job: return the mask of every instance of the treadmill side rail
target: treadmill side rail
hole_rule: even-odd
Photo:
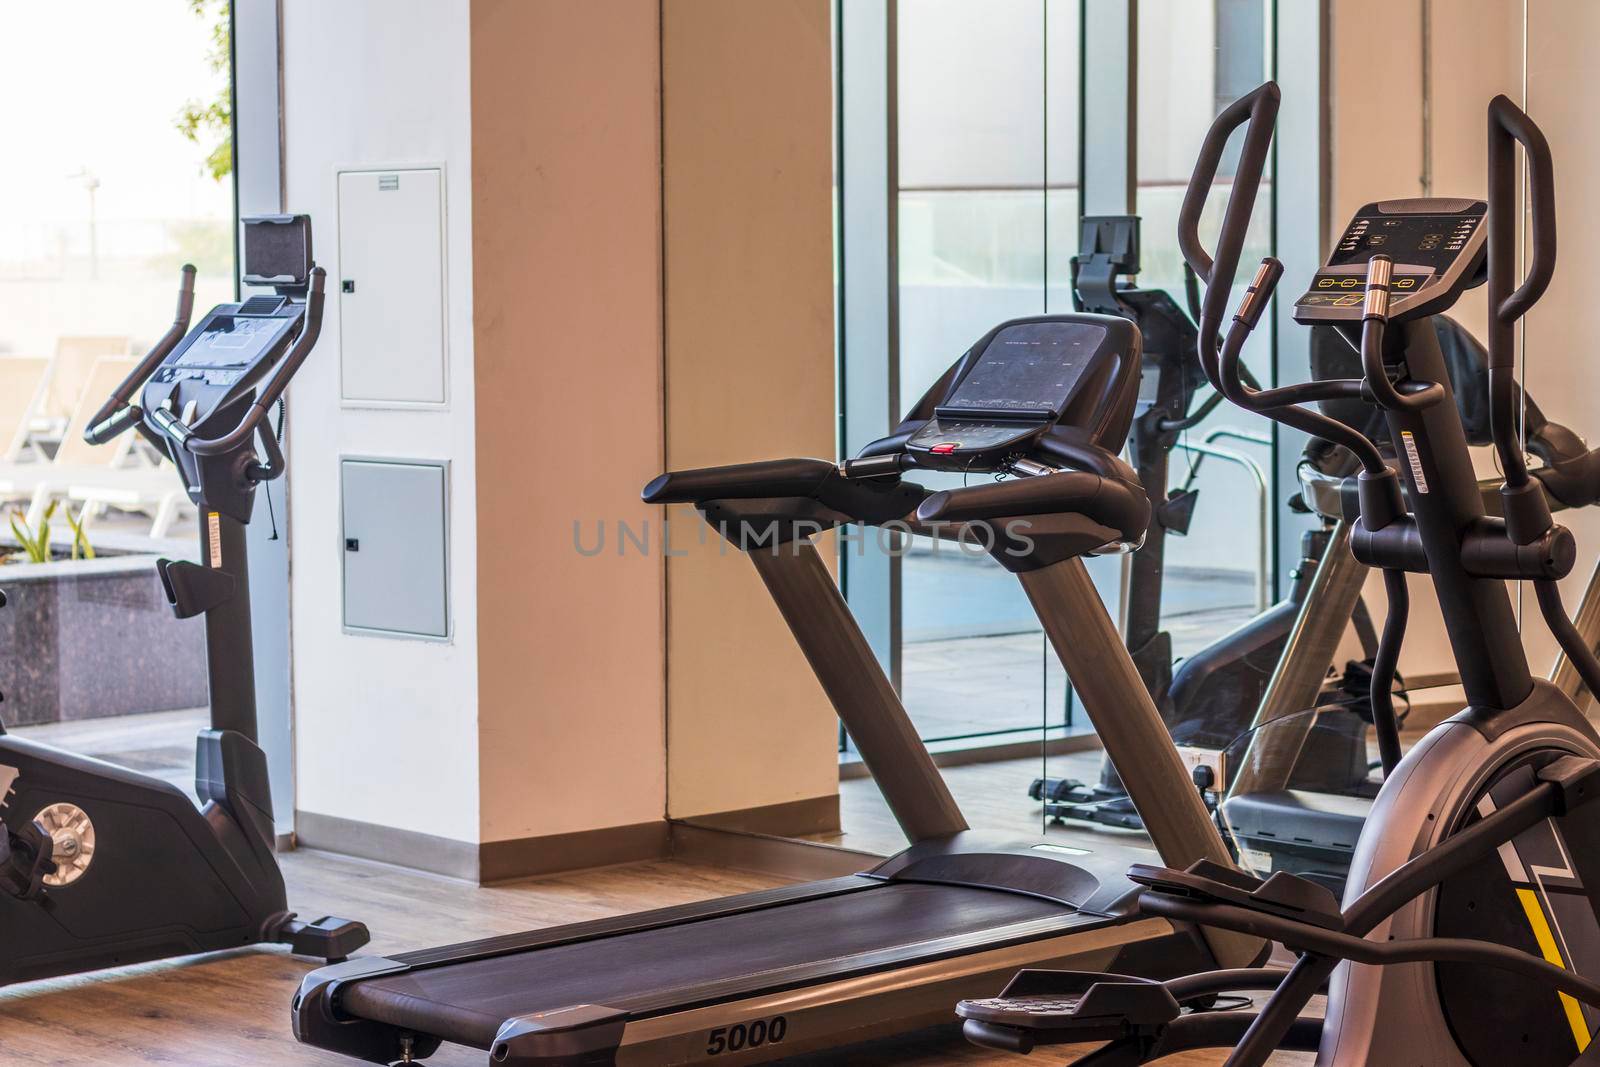
[[[387,1024],[342,1015],[336,1008],[340,985],[361,979],[402,973],[410,969],[407,965],[382,957],[365,957],[318,969],[305,976],[291,1006],[292,1030],[299,1042],[369,1062],[387,1065],[406,1058],[424,1058],[434,1053],[442,1043],[440,1039],[401,1030]]]
[[[499,1067],[554,1067],[571,1064],[612,1064],[621,1044],[628,1015],[623,1011],[598,1005],[580,1005],[509,1019],[501,1026],[490,1052],[490,1062]]]

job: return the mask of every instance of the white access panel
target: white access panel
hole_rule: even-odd
[[[444,462],[341,458],[341,507],[344,626],[351,631],[433,638],[449,637],[448,558],[448,467]]]
[[[346,403],[377,406],[438,405],[446,402],[445,279],[443,221],[443,171],[437,168],[346,170],[338,173],[338,224],[339,260],[336,290],[339,307],[342,397]]]

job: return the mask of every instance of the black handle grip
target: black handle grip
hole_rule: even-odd
[[[1444,388],[1437,382],[1428,382],[1415,392],[1401,393],[1390,380],[1383,357],[1383,346],[1389,314],[1390,290],[1393,262],[1389,256],[1379,253],[1368,260],[1364,297],[1363,323],[1360,346],[1365,385],[1380,407],[1390,410],[1419,411],[1445,399]]]
[[[1208,370],[1214,369],[1219,335],[1270,149],[1281,96],[1278,86],[1270,80],[1224,109],[1206,134],[1179,213],[1179,245],[1186,261],[1206,286],[1199,323],[1201,360]],[[1217,243],[1215,257],[1207,253],[1199,237],[1199,223],[1231,132],[1248,123]]]
[[[1489,210],[1488,221],[1489,300],[1493,316],[1489,338],[1489,366],[1513,367],[1512,327],[1546,291],[1553,275],[1557,251],[1553,162],[1546,138],[1531,118],[1504,95],[1497,95],[1488,107],[1489,128],[1488,161]],[[1526,152],[1531,210],[1532,252],[1526,278],[1513,292],[1509,287],[1515,274],[1517,205],[1515,144],[1520,142]]]
[[[718,499],[743,499],[769,497],[810,496],[836,471],[836,465],[821,459],[798,458],[767,461],[667,472],[652,480],[642,491],[642,501],[654,504],[692,503]]]
[[[1080,514],[1100,524],[1119,531],[1121,541],[1136,542],[1146,530],[1152,512],[1148,496],[1142,489],[1123,481],[1081,471],[1070,471],[940,491],[929,496],[917,507],[917,519],[924,524],[979,521],[1017,517],[1066,514]]]
[[[1508,487],[1514,490],[1527,486],[1528,472],[1518,437],[1515,414],[1515,324],[1545,292],[1553,274],[1556,258],[1553,162],[1546,138],[1531,118],[1504,95],[1498,95],[1488,106],[1488,293],[1490,316],[1487,340],[1490,395],[1491,431]],[[1533,244],[1527,276],[1514,291],[1517,245],[1517,204],[1515,143],[1522,143],[1527,159]]]
[[[180,447],[185,447],[193,437],[194,431],[182,421],[180,417],[166,408],[157,408],[150,413],[150,420],[161,432],[179,443]]]
[[[187,333],[192,316],[194,301],[195,266],[185,264],[180,270],[180,288],[175,319],[165,333],[139,363],[134,367],[90,420],[84,434],[85,442],[95,445],[105,443],[138,422],[138,409],[129,403],[151,374]]]
[[[139,422],[142,417],[142,409],[133,403],[122,407],[103,420],[88,427],[83,434],[84,439],[88,444],[99,445],[108,442]]]

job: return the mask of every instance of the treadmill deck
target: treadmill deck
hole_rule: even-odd
[[[764,908],[633,930],[434,966],[419,961],[415,970],[353,982],[338,993],[341,1007],[359,1017],[434,1035],[450,1042],[488,1050],[506,1019],[589,1003],[626,1011],[633,1017],[692,1008],[700,1004],[858,974],[959,953],[952,940],[983,933],[982,947],[993,947],[1002,928],[1025,924],[1018,936],[1039,936],[1039,925],[1065,930],[1118,921],[1074,911],[1056,902],[997,890],[912,882],[884,882],[865,888]]]

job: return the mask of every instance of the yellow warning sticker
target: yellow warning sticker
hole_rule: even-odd
[[[222,554],[220,520],[220,514],[214,511],[208,513],[209,567],[219,570],[222,566]]]

